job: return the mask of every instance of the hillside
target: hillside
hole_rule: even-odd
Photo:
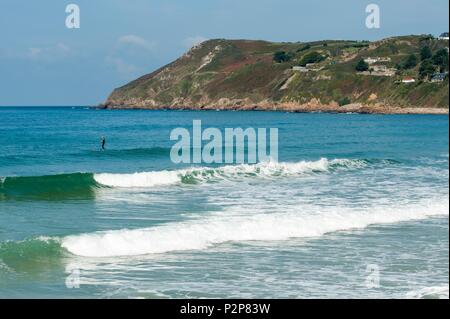
[[[430,82],[431,76],[436,72],[448,70],[448,54],[443,67],[430,64],[442,50],[448,48],[448,42],[427,36],[402,36],[373,42],[349,41],[323,41],[304,43],[279,43],[243,40],[209,40],[195,47],[175,61],[153,72],[114,90],[103,106],[109,108],[188,109],[250,109],[261,110],[363,112],[396,113],[447,113],[449,107],[448,76],[442,82]],[[355,67],[365,59],[368,70],[358,72]],[[423,56],[424,47],[430,48],[431,56]],[[402,83],[409,77],[414,78],[415,83]]]

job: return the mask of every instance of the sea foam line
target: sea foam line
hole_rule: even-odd
[[[381,206],[356,209],[343,207],[317,207],[317,211],[303,211],[299,207],[295,212],[266,214],[242,215],[224,213],[199,219],[182,222],[170,223],[165,225],[149,228],[130,230],[126,229],[69,236],[61,239],[61,245],[72,254],[88,257],[103,257],[140,255],[164,253],[173,251],[196,250],[206,249],[214,245],[229,242],[256,241],[276,241],[287,240],[291,238],[316,237],[332,232],[355,229],[360,229],[375,224],[388,224],[406,221],[423,219],[433,216],[448,216],[448,197],[439,201],[429,201],[408,206],[390,207]]]

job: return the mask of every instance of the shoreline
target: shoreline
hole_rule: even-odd
[[[372,106],[357,104],[352,104],[343,106],[331,105],[316,105],[280,104],[275,103],[273,106],[261,105],[229,105],[225,106],[220,104],[214,105],[192,106],[182,106],[178,105],[166,106],[161,106],[151,105],[147,106],[141,105],[100,105],[94,108],[113,110],[176,110],[199,111],[252,111],[263,112],[267,111],[276,112],[305,113],[319,113],[342,114],[382,114],[389,115],[393,114],[438,115],[449,115],[449,108],[423,107],[404,107]]]

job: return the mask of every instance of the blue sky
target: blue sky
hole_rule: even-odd
[[[436,35],[448,30],[449,16],[449,0],[347,0],[343,1],[327,0],[164,0],[42,0],[38,1],[22,0],[0,0],[0,105],[94,105],[104,101],[113,88],[120,86],[177,58],[193,44],[204,39],[220,38],[241,39],[259,39],[275,41],[305,41],[323,39],[344,39],[373,40],[395,35],[418,34],[430,33]],[[381,29],[368,29],[365,25],[366,14],[365,9],[369,3],[379,4],[381,11]],[[80,6],[81,13],[81,29],[67,29],[65,7],[72,2]]]

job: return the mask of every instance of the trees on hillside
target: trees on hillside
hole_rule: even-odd
[[[287,53],[284,51],[277,51],[273,56],[273,60],[278,63],[288,62],[292,57],[292,55],[291,53]]]
[[[446,49],[440,49],[433,55],[432,60],[433,64],[439,68],[440,72],[443,72],[448,71],[449,67],[449,60],[448,53]]]
[[[315,51],[313,52],[307,53],[300,61],[299,65],[302,66],[306,66],[307,64],[314,63],[318,63],[326,59],[326,57],[319,53]]]
[[[418,72],[421,80],[429,79],[434,73],[439,72],[443,73],[449,70],[449,60],[448,53],[447,49],[440,49],[433,53],[429,46],[424,46],[420,51],[420,57],[421,61]],[[403,63],[396,64],[399,70],[404,70],[413,69],[417,66],[418,62],[417,56],[413,54],[410,54]]]
[[[420,65],[419,72],[419,79],[429,79],[436,71],[443,72],[448,71],[449,67],[449,62],[448,53],[446,49],[440,49],[433,55],[429,47],[423,47],[421,53],[422,61]],[[422,58],[427,57],[426,60]]]
[[[355,71],[361,72],[368,71],[369,69],[369,64],[367,63],[362,59],[360,59],[358,63],[357,62],[355,69],[357,70]]]
[[[407,69],[411,69],[416,67],[418,62],[416,55],[412,54],[410,55],[409,55],[405,62],[401,65],[401,68],[407,70]]]
[[[421,60],[423,61],[432,57],[432,52],[429,46],[426,46],[422,47],[422,48],[420,52]]]
[[[436,69],[435,65],[432,63],[431,59],[427,59],[422,62],[419,69],[419,78],[422,79],[426,79],[428,78],[435,73]]]
[[[298,49],[297,48],[297,52],[301,52],[307,50],[311,48],[311,45],[309,44],[305,44],[305,45],[301,47]]]

